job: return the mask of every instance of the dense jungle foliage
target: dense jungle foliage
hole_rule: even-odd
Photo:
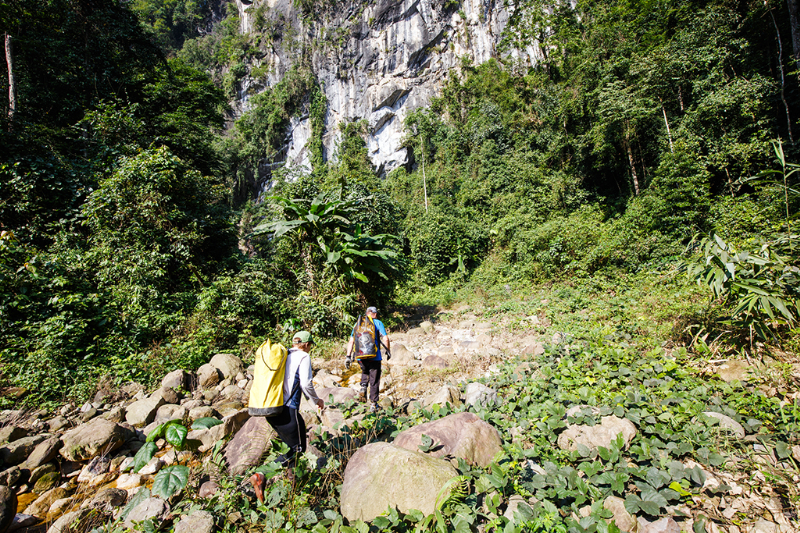
[[[5,96],[13,73],[15,100],[4,98],[0,134],[0,353],[4,404],[85,398],[101,375],[146,381],[176,367],[196,367],[217,351],[249,352],[258,339],[303,325],[322,337],[339,337],[364,303],[387,305],[452,299],[457,289],[507,285],[523,291],[530,283],[610,277],[675,267],[695,235],[714,233],[687,271],[713,289],[714,301],[698,322],[709,332],[727,332],[731,343],[751,347],[754,334],[772,342],[795,342],[799,257],[792,225],[797,213],[796,171],[800,81],[789,6],[782,2],[580,0],[575,7],[544,10],[538,0],[516,0],[499,59],[453,71],[439,99],[407,118],[407,142],[414,164],[379,177],[368,159],[363,123],[346,124],[335,158],[325,161],[322,146],[326,100],[308,62],[311,44],[296,40],[290,23],[262,6],[254,7],[255,33],[242,34],[235,4],[176,0],[46,0],[33,7],[17,0],[0,2],[0,20],[11,45],[1,71]],[[281,148],[291,117],[306,112],[312,119],[311,170],[281,168]],[[295,52],[298,61],[277,84],[266,87],[265,72],[252,61],[265,46],[282,46]],[[233,123],[228,101],[239,93],[245,76],[255,82],[251,108]],[[527,69],[504,53],[522,45],[538,46],[546,59]],[[266,179],[272,196],[257,195]]]

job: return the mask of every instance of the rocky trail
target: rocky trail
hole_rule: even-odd
[[[342,462],[340,508],[335,511],[350,522],[373,520],[390,506],[404,513],[432,514],[459,495],[484,518],[468,525],[468,530],[484,530],[492,520],[525,518],[525,508],[537,507],[549,481],[563,474],[552,463],[522,460],[504,488],[479,490],[488,470],[499,477],[495,460],[509,446],[531,450],[540,424],[503,411],[500,406],[519,401],[510,385],[547,380],[541,360],[556,345],[561,358],[573,348],[563,333],[550,331],[548,320],[537,316],[513,318],[527,326],[523,333],[509,330],[508,319],[484,319],[480,310],[460,309],[410,317],[408,331],[392,332],[392,359],[384,363],[380,405],[385,411],[376,418],[355,402],[360,374],[345,370],[342,359],[313,358],[315,386],[328,405],[320,412],[306,402],[300,407],[310,433],[308,456],[318,469],[334,460]],[[211,501],[227,491],[248,489],[240,476],[264,462],[274,434],[263,418],[249,418],[246,407],[253,369],[233,354],[218,354],[195,372],[177,370],[165,376],[156,391],[131,382],[118,388],[106,382],[86,405],[64,405],[55,416],[42,411],[5,411],[0,414],[0,532],[125,531],[143,521],[167,531],[201,533],[220,530],[221,524],[237,524],[235,530],[269,530],[267,526],[251,529],[242,512],[226,510],[224,517],[204,505],[177,505],[182,497],[196,502]],[[754,454],[756,468],[723,469],[685,457],[682,461],[662,461],[660,472],[676,472],[675,501],[657,503],[656,512],[646,506],[645,489],[630,475],[614,494],[636,491],[644,513],[636,513],[629,500],[610,493],[595,507],[574,504],[576,520],[594,513],[625,531],[656,532],[700,531],[737,533],[747,531],[758,533],[795,531],[797,504],[780,488],[771,488],[766,477],[780,470],[796,485],[800,446],[769,447],[735,419],[713,408],[695,417]],[[605,483],[588,465],[600,462],[610,471],[612,463],[604,454],[643,448],[640,433],[648,422],[598,402],[592,406],[573,401],[567,410],[560,410],[556,425],[542,416],[561,454],[583,461],[569,488],[580,487],[580,478]],[[723,383],[747,381],[751,369],[746,362],[719,360],[697,373]],[[391,438],[377,426],[386,413],[414,420]],[[469,500],[465,469],[474,469],[476,500]],[[528,480],[527,497],[507,489]],[[650,474],[651,486],[665,493],[668,479],[656,483]],[[426,421],[422,414],[432,411],[446,415]],[[450,526],[457,531],[460,522],[453,518]],[[165,490],[165,483],[181,484]]]

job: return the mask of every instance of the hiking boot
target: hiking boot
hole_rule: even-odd
[[[370,413],[376,413],[379,409],[379,407],[377,403],[371,403],[369,410]]]
[[[361,403],[366,401],[367,393],[367,387],[362,387],[358,395],[358,399]]]
[[[260,473],[255,473],[249,479],[255,491],[256,497],[261,504],[265,503],[264,502],[264,496],[263,494],[266,482],[265,476]]]

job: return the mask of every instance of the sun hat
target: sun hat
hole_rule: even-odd
[[[312,336],[310,332],[304,330],[298,332],[293,335],[293,340],[298,340],[302,343],[313,343]]]

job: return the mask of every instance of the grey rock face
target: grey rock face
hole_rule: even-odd
[[[257,465],[261,457],[270,448],[270,439],[275,436],[275,432],[264,417],[252,417],[245,423],[228,444],[225,451],[225,458],[229,465],[229,471],[235,475],[240,474],[249,467]]]
[[[368,521],[385,512],[388,506],[396,507],[401,511],[406,513],[413,509],[418,509],[427,515],[434,511],[437,495],[448,480],[458,474],[449,462],[382,442],[377,442],[362,447],[352,456],[345,471],[341,494],[341,512],[349,521],[363,520]],[[439,497],[446,498],[450,493],[446,489]]]
[[[59,451],[62,457],[70,461],[86,461],[102,453],[109,453],[122,446],[129,434],[125,428],[118,424],[100,418],[96,418],[86,424],[77,427],[65,433],[61,438],[63,446]]]
[[[433,439],[434,447],[428,454],[434,457],[440,457],[448,455],[463,459],[468,463],[484,467],[489,465],[496,454],[502,451],[502,441],[497,430],[489,424],[485,422],[472,413],[463,412],[449,415],[434,421],[424,423],[401,432],[395,439],[392,444],[415,452],[422,443],[422,434],[427,435]]]
[[[13,441],[0,448],[0,459],[7,465],[13,465],[21,463],[31,454],[38,444],[45,440],[46,437],[41,435],[34,435],[36,436],[24,437]]]
[[[159,498],[152,497],[145,500],[131,510],[123,524],[127,528],[133,528],[134,523],[152,518],[158,519],[166,515],[169,511],[169,507],[165,501]]]
[[[169,373],[163,378],[161,383],[162,387],[167,387],[175,389],[190,390],[191,378],[189,374],[183,370],[179,369]]]
[[[496,391],[480,383],[474,382],[468,384],[466,388],[465,399],[465,404],[476,406],[488,406],[497,404],[498,400],[498,396]]]
[[[30,454],[25,462],[25,467],[32,470],[37,468],[52,460],[58,454],[58,450],[62,447],[62,441],[56,437],[51,437],[39,443]]]
[[[216,386],[220,381],[220,373],[218,369],[210,364],[204,364],[197,370],[198,382],[199,388],[205,389]]]
[[[244,372],[244,367],[240,358],[234,355],[221,353],[214,356],[209,363],[213,367],[219,370],[223,377],[223,379],[229,378],[234,379],[239,374]]]
[[[11,425],[1,428],[0,429],[0,443],[7,443],[12,442],[27,436],[28,432],[26,429],[17,426]]]
[[[126,418],[127,423],[135,427],[140,427],[145,426],[154,420],[158,408],[165,404],[165,401],[161,395],[156,395],[139,400],[133,403],[127,407]]]
[[[196,511],[190,515],[182,518],[175,527],[174,533],[211,533],[214,528],[214,519],[212,514],[206,511]]]

